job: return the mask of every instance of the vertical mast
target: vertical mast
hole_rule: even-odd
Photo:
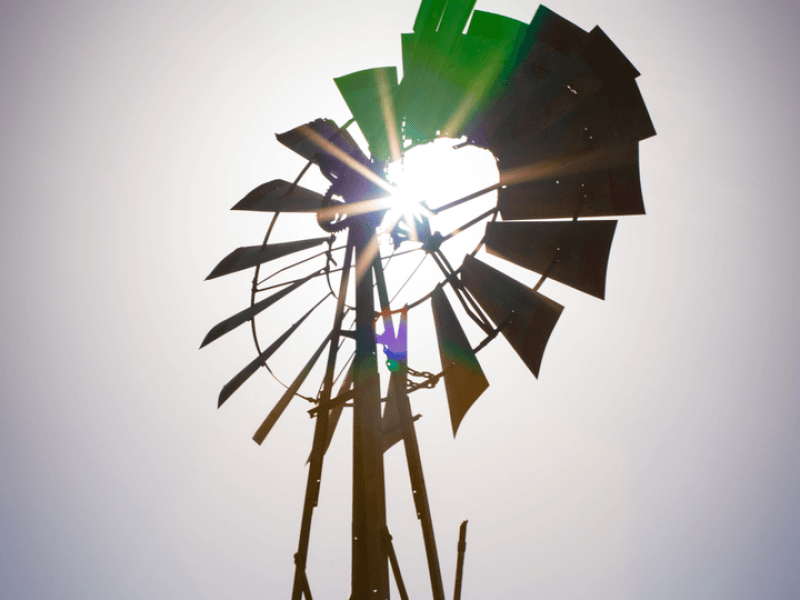
[[[382,531],[386,524],[381,419],[381,401],[374,321],[374,298],[371,247],[374,242],[374,226],[369,218],[355,219],[350,231],[356,254],[356,355],[354,361],[354,379],[355,393],[353,415],[353,475],[351,600],[385,600],[389,598],[388,561],[382,543]]]

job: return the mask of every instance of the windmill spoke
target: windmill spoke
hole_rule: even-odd
[[[325,256],[340,250],[345,249],[345,246],[339,246],[322,252],[321,252],[275,271],[275,272],[261,280],[257,282],[260,285],[271,279],[275,276],[281,273],[294,268],[300,265],[320,257]]]
[[[442,237],[442,242],[446,241],[476,224],[493,215],[497,213],[498,209],[495,207],[483,213],[465,224],[460,226],[446,235]]]
[[[432,214],[438,214],[459,205],[484,195],[500,188],[502,184],[501,183],[497,183],[477,191],[461,198],[448,203],[440,207],[431,209]]]

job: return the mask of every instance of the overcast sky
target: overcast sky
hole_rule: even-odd
[[[400,64],[400,34],[412,30],[417,2],[181,1],[11,0],[0,5],[0,390],[0,597],[9,599],[288,598],[313,424],[296,401],[261,448],[250,437],[280,394],[279,386],[261,372],[218,411],[218,389],[255,355],[245,330],[197,351],[210,326],[248,305],[248,274],[203,283],[211,268],[233,248],[260,242],[268,216],[227,211],[245,193],[265,180],[292,179],[304,162],[276,142],[274,135],[320,116],[343,122],[350,116],[331,79],[359,69]],[[599,24],[642,74],[638,82],[659,136],[641,143],[641,183],[648,215],[621,220],[612,247],[605,303],[551,283],[544,291],[566,306],[536,381],[503,339],[492,344],[479,356],[491,385],[452,439],[443,388],[424,393],[414,403],[447,594],[451,595],[459,522],[470,519],[463,598],[795,599],[800,595],[800,313],[797,308],[800,139],[798,112],[800,6],[795,2],[557,1],[547,6],[587,30]],[[349,433],[344,426],[331,446],[312,538],[309,577],[316,599],[349,597]],[[411,596],[430,597],[402,450],[386,453],[389,522]],[[516,0],[479,0],[476,8],[530,21],[537,5]],[[297,348],[304,358],[320,343],[313,332]]]

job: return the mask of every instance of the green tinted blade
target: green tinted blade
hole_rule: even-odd
[[[370,152],[377,161],[399,160],[401,151],[399,117],[394,105],[394,96],[397,90],[398,80],[396,67],[384,67],[356,72],[334,79],[338,88],[369,145]]]

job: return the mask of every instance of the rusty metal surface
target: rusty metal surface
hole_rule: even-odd
[[[461,326],[442,288],[436,288],[431,298],[434,321],[449,408],[452,429],[454,437],[462,420],[471,406],[489,386],[488,382]]]
[[[561,305],[539,293],[529,289],[519,282],[475,258],[467,255],[461,268],[461,281],[496,325],[502,323],[511,315],[510,324],[503,329],[502,333],[532,373],[538,378],[540,365],[548,340],[563,309]]]
[[[315,212],[322,206],[323,195],[297,185],[291,190],[292,184],[283,180],[277,179],[258,186],[250,192],[230,210],[273,212]]]
[[[550,278],[601,299],[605,298],[605,284],[608,259],[617,221],[598,221],[538,222],[496,222],[487,224],[484,241],[488,252],[541,274],[547,272]]]
[[[241,247],[227,255],[211,272],[205,280],[210,280],[225,275],[242,270],[304,250],[320,245],[328,241],[330,237],[322,237],[305,240],[279,243],[262,246]]]

